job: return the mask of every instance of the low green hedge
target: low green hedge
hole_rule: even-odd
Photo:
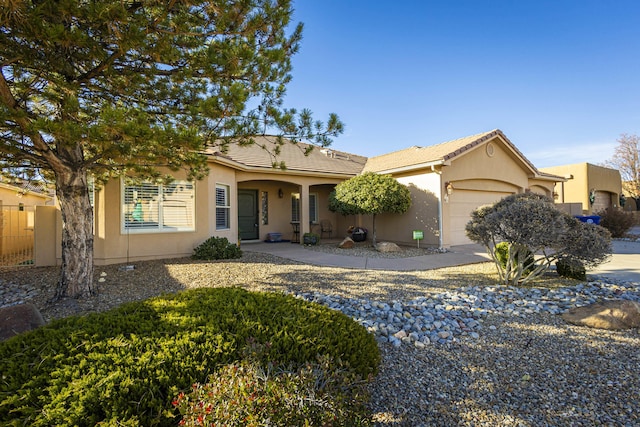
[[[218,368],[241,359],[249,342],[270,343],[265,357],[274,363],[301,365],[322,355],[344,362],[349,369],[363,379],[376,372],[380,357],[374,338],[361,326],[343,314],[315,304],[274,293],[253,293],[237,288],[192,290],[139,302],[129,303],[108,312],[58,320],[46,326],[0,343],[0,422],[4,425],[22,425],[39,426],[62,425],[92,426],[96,424],[126,426],[176,425],[177,412],[170,403],[179,392],[187,390],[196,382],[205,383]]]
[[[242,252],[239,246],[229,242],[227,238],[223,237],[214,237],[209,238],[195,248],[191,259],[204,260],[221,260],[241,258]]]

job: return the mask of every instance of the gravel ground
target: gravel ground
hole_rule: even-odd
[[[411,346],[396,348],[389,344],[380,343],[382,362],[380,374],[371,385],[372,405],[377,426],[640,426],[638,407],[640,403],[640,332],[636,330],[613,332],[566,325],[558,315],[533,314],[522,317],[491,315],[484,317],[479,340],[461,339],[449,344],[434,344],[419,350]],[[489,263],[419,272],[364,271],[304,265],[269,255],[247,252],[240,261],[194,262],[187,259],[141,262],[132,271],[123,271],[117,266],[96,267],[97,296],[80,300],[65,300],[52,305],[48,303],[59,269],[49,268],[7,269],[0,271],[0,306],[30,300],[40,309],[46,320],[72,315],[105,310],[127,301],[143,299],[164,293],[199,287],[239,286],[250,290],[298,292],[315,292],[381,301],[402,301],[435,294],[465,286],[488,286],[495,283],[494,267]],[[552,275],[540,281],[539,286],[557,286],[562,284]]]

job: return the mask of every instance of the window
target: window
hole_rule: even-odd
[[[309,195],[309,221],[312,223],[318,223],[318,196],[316,193],[312,193],[310,194]]]
[[[175,181],[170,184],[155,184],[147,182],[137,183],[127,183],[123,182],[122,200],[123,224],[123,231],[130,232],[164,232],[191,231],[195,230],[194,209],[194,201],[195,191],[193,183],[185,181]]]
[[[230,209],[229,186],[218,184],[216,186],[216,230],[230,229]]]
[[[318,223],[318,193],[309,193],[309,221],[312,223]],[[292,193],[292,207],[291,222],[300,222],[300,193]]]
[[[262,216],[262,225],[267,225],[269,216],[268,215],[268,192],[263,191],[261,195]]]

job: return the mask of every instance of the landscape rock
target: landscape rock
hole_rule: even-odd
[[[349,237],[347,237],[338,245],[339,248],[346,249],[354,248],[355,244],[354,240]]]
[[[42,316],[36,307],[29,303],[0,308],[0,341],[3,341],[15,335],[29,331],[45,324]]]
[[[576,325],[592,327],[592,328],[613,330],[635,328],[640,327],[640,303],[634,301],[622,300],[614,300],[612,301],[601,302],[582,307],[577,307],[570,309],[562,315],[563,319],[568,322]]]
[[[376,246],[376,250],[380,252],[386,253],[397,252],[401,252],[402,250],[397,244],[390,242],[379,242]]]

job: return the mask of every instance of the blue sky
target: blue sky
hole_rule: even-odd
[[[621,133],[640,134],[640,2],[636,0],[460,0],[423,1],[299,0],[294,3],[294,22],[303,22],[305,27],[300,51],[293,59],[293,80],[289,86],[285,105],[312,109],[315,118],[324,120],[331,111],[337,113],[346,125],[345,133],[334,140],[333,148],[371,157],[416,145],[426,146],[498,128],[538,167],[584,162],[601,163],[611,157]]]

